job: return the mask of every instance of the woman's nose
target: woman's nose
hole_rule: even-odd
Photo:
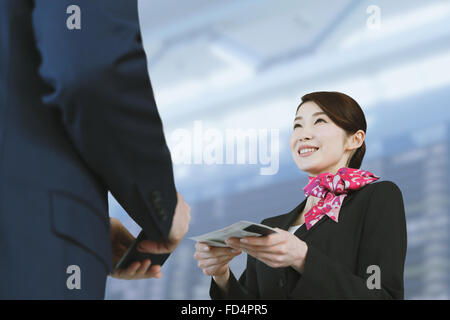
[[[300,141],[311,140],[312,138],[312,133],[309,131],[303,131],[300,135],[299,137]]]

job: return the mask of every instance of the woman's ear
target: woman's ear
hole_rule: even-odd
[[[348,149],[355,151],[360,147],[361,147],[365,139],[365,134],[363,130],[358,130],[358,131],[351,135],[347,141],[348,141]]]
[[[361,147],[364,142],[365,136],[365,134],[363,130],[358,130],[357,132],[349,136],[348,137],[346,150],[350,150],[351,152],[349,156],[346,165],[348,167],[354,155],[357,151],[359,147]]]

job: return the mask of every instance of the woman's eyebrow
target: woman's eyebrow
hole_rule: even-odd
[[[311,116],[316,116],[321,114],[325,114],[325,112],[317,112],[315,113]],[[295,118],[294,121],[303,119],[303,117],[299,116]]]

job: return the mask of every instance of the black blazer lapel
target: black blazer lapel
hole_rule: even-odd
[[[280,220],[278,221],[277,226],[279,228],[287,231],[292,224],[298,216],[303,210],[306,204],[306,197],[299,205],[290,212],[287,214],[282,216]]]

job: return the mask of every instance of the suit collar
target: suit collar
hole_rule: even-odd
[[[302,211],[303,211],[306,204],[307,198],[305,198],[299,205],[282,218],[283,219],[279,221],[279,228],[284,230],[288,230],[288,229],[297,218]]]

